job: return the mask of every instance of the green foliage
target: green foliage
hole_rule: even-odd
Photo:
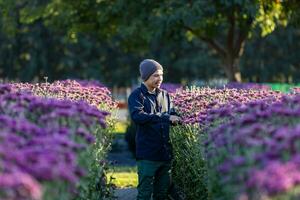
[[[160,61],[166,68],[166,80],[174,82],[186,82],[186,80],[215,78],[233,73],[229,71],[219,70],[219,66],[239,65],[239,59],[242,55],[245,40],[250,37],[261,43],[261,35],[271,34],[278,25],[285,25],[289,20],[296,23],[300,4],[296,0],[286,1],[254,1],[246,0],[224,1],[176,1],[172,0],[135,2],[126,0],[115,1],[105,0],[88,0],[84,1],[56,0],[19,0],[15,1],[0,0],[0,53],[1,57],[0,62],[1,70],[0,75],[9,79],[19,79],[23,81],[39,80],[44,76],[48,76],[49,80],[69,78],[97,79],[110,85],[131,85],[136,82],[136,78],[139,74],[137,68],[139,62],[146,57],[152,57]],[[261,72],[253,69],[261,66],[242,63],[242,71]],[[254,56],[254,62],[260,62],[268,58]],[[243,72],[244,77],[249,80],[248,73]],[[290,64],[289,58],[281,65]],[[270,47],[273,51],[267,54],[269,55],[278,49]],[[245,58],[253,59],[251,55],[247,54]],[[270,43],[276,42],[276,35]],[[269,81],[274,77],[266,76]],[[263,69],[266,73],[273,71]],[[254,44],[254,52],[258,50]],[[289,69],[287,73],[292,73]]]
[[[86,158],[90,158],[90,161],[91,165],[86,167],[89,169],[87,176],[79,183],[78,189],[78,195],[76,199],[80,200],[89,199],[93,200],[104,199],[108,200],[113,199],[114,187],[115,187],[111,180],[107,178],[106,174],[108,173],[108,164],[109,163],[105,162],[106,155],[110,149],[113,136],[113,122],[104,130],[97,129],[95,133],[96,137],[96,142],[91,150],[89,155],[85,155],[84,158],[86,161]]]
[[[283,16],[284,12],[283,11],[283,5],[275,1],[271,1],[267,2],[264,2],[259,5],[258,16],[256,19],[255,24],[258,23],[262,31],[260,35],[265,36],[274,31],[278,23],[283,25],[287,25],[287,20],[286,16]]]
[[[258,26],[261,30],[261,34],[264,36],[272,32],[276,28],[277,24],[287,24],[287,16],[284,9],[283,4],[277,1],[254,1],[246,0],[224,1],[191,1],[193,2],[167,0],[163,1],[144,1],[137,3],[133,1],[124,0],[120,1],[111,1],[107,0],[99,1],[93,1],[89,0],[84,2],[54,1],[50,1],[44,10],[45,14],[40,16],[48,24],[52,24],[57,27],[65,27],[73,40],[77,41],[76,33],[96,31],[98,38],[114,39],[115,37],[119,38],[117,46],[126,52],[133,51],[139,51],[142,55],[147,52],[150,45],[155,41],[169,41],[178,38],[187,41],[199,40],[206,43],[210,47],[220,56],[225,71],[228,78],[232,81],[240,81],[239,63],[238,59],[242,56],[244,43]],[[29,21],[36,18],[35,13]],[[67,19],[62,21],[62,18]]]
[[[170,137],[173,148],[174,160],[173,166],[172,175],[176,184],[184,193],[185,199],[196,200],[202,199],[204,200],[208,199],[207,175],[206,165],[203,152],[199,148],[201,145],[201,139],[197,137],[198,127],[189,126],[181,125],[183,126],[172,127],[171,133]]]
[[[300,2],[296,0],[290,0],[288,1],[284,1],[283,4],[286,15],[289,17],[289,21],[293,26],[298,27],[300,26]]]
[[[298,30],[294,27],[288,25],[285,29],[281,28],[278,29],[263,39],[259,38],[256,34],[253,39],[246,46],[244,56],[241,60],[241,66],[242,74],[245,78],[245,81],[257,82],[290,83],[298,83],[300,80],[300,65],[298,57],[298,49],[300,44]]]

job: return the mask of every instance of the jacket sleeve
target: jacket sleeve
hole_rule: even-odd
[[[170,122],[169,119],[170,115],[166,113],[161,113],[151,114],[147,113],[143,110],[144,108],[144,101],[141,96],[134,93],[129,96],[128,101],[129,112],[131,117],[134,122],[139,124],[154,123],[166,122]]]

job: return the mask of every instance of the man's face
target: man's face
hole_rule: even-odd
[[[155,88],[159,88],[163,80],[163,70],[159,70],[161,69],[157,70],[146,80],[148,81],[145,81],[145,84],[147,84],[147,86],[154,89]]]

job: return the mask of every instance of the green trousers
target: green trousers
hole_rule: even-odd
[[[137,161],[138,173],[138,193],[137,200],[150,200],[152,195],[153,199],[154,200],[166,200],[167,198],[168,191],[170,184],[170,174],[171,162],[169,161],[164,162],[156,161],[143,160],[139,160]]]

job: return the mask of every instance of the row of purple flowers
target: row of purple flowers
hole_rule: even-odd
[[[300,139],[299,135],[300,109],[300,95],[297,94],[297,90],[292,94],[284,94],[268,90],[246,89],[225,89],[194,88],[178,91],[172,94],[174,104],[183,117],[184,123],[180,128],[174,126],[171,137],[174,148],[174,155],[176,162],[174,176],[177,183],[183,190],[187,199],[253,199],[276,198],[291,198],[300,182]]]
[[[103,159],[110,145],[111,135],[107,127],[107,119],[110,110],[114,109],[114,104],[107,89],[99,86],[82,86],[78,82],[69,80],[62,82],[35,84],[28,84],[17,83],[5,85],[0,85],[0,198],[17,200],[30,199],[85,199],[95,195],[94,199],[104,197],[104,187],[96,196],[90,188],[83,190],[90,185],[96,186],[95,179],[103,179]],[[91,170],[99,176],[92,179],[88,176]],[[97,106],[101,104],[106,106],[106,110],[101,110]]]

